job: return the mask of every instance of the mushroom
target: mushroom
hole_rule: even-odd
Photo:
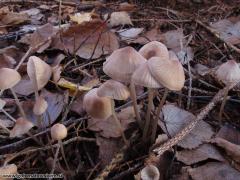
[[[177,60],[173,60],[163,61],[159,60],[159,57],[153,57],[148,60],[148,66],[154,78],[156,79],[158,83],[165,87],[165,91],[160,103],[156,111],[156,117],[153,122],[153,129],[151,137],[151,142],[154,142],[156,135],[157,127],[157,123],[159,116],[161,110],[167,96],[169,90],[174,91],[179,91],[183,88],[185,80],[185,77],[183,68],[181,63]]]
[[[158,180],[160,179],[160,175],[159,171],[157,167],[153,165],[148,165],[146,166],[142,169],[140,173],[141,177],[142,180]]]
[[[58,141],[58,145],[57,149],[55,153],[53,165],[51,172],[51,174],[54,173],[55,168],[58,155],[59,151],[60,148],[61,150],[61,152],[66,165],[68,169],[70,169],[68,164],[66,158],[64,151],[63,144],[62,145],[62,140],[67,137],[67,128],[62,124],[58,123],[52,126],[50,131],[52,140],[54,141],[56,140]]]
[[[147,141],[146,140],[148,134],[150,123],[151,110],[153,106],[153,99],[154,89],[163,87],[158,83],[152,75],[148,66],[148,62],[150,61],[147,61],[139,66],[135,72],[133,74],[132,79],[135,84],[149,88],[148,89],[148,107],[146,116],[145,121],[145,123],[143,131],[143,141]]]
[[[141,128],[141,121],[140,114],[138,110],[137,103],[135,87],[134,83],[131,81],[131,77],[134,71],[138,68],[140,64],[146,62],[146,59],[133,48],[129,46],[114,51],[106,60],[106,61],[103,65],[103,71],[109,76],[113,79],[121,82],[125,82],[130,83],[130,95],[132,99],[135,113],[136,115],[137,121]]]
[[[14,178],[5,177],[2,175],[16,175],[18,173],[17,170],[17,166],[14,164],[7,164],[9,165],[5,165],[1,167],[0,168],[0,179],[3,180],[10,180]]]
[[[231,84],[235,82],[239,82],[240,80],[240,69],[237,63],[233,60],[229,60],[221,65],[219,67],[216,71],[216,77],[224,83],[227,88],[227,89],[224,94],[224,98],[221,105],[219,115],[220,122],[222,119],[222,115],[226,101],[227,96],[228,94],[229,88],[228,88]]]
[[[97,88],[94,88],[91,90],[86,94],[85,95],[83,99],[83,104],[84,108],[89,115],[93,118],[98,119],[106,119],[112,115],[111,104],[111,99],[106,97],[99,97],[97,94]]]
[[[169,53],[167,48],[163,43],[156,41],[152,41],[148,43],[142,47],[139,51],[139,52],[144,58],[149,59],[152,57],[160,57],[167,60],[169,59]]]
[[[129,147],[129,143],[126,138],[124,134],[124,132],[121,123],[116,114],[114,106],[115,106],[114,101],[114,99],[119,100],[125,100],[130,97],[128,96],[130,95],[129,91],[127,87],[121,83],[117,81],[112,80],[108,80],[100,86],[97,90],[97,95],[100,97],[106,97],[111,99],[111,107],[113,118],[115,121],[118,127],[123,139],[125,144]]]
[[[34,124],[26,119],[25,119],[21,117],[17,119],[15,124],[13,128],[10,132],[10,137],[19,137],[26,133],[28,133],[31,128],[34,127]]]

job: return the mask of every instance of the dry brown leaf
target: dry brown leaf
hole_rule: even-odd
[[[121,25],[133,25],[130,17],[128,13],[124,11],[119,11],[121,12],[115,12],[111,13],[109,23],[111,27],[113,27]]]
[[[132,42],[137,43],[144,45],[145,44],[146,44],[151,41],[162,41],[163,39],[162,34],[161,36],[161,31],[156,27],[148,31],[141,36]]]
[[[4,54],[0,54],[0,68],[5,68],[3,67],[8,68],[14,68],[14,66],[16,63],[16,61],[11,57]]]
[[[33,126],[34,128],[34,124],[26,119],[20,117],[20,118],[17,119],[15,124],[13,128],[10,132],[10,137],[18,137],[22,136],[22,135],[27,133]]]
[[[220,138],[213,138],[215,139],[211,140],[212,143],[216,143],[217,145],[218,146],[224,149],[228,156],[229,155],[234,161],[239,162],[240,162],[240,145],[237,145],[230,142],[224,139]]]
[[[224,161],[224,159],[222,155],[219,152],[213,145],[208,144],[204,144],[202,145],[196,149],[191,150],[187,150],[177,151],[176,156],[177,160],[182,162],[187,165],[191,165],[208,159],[212,159],[220,161]]]
[[[109,118],[105,120],[99,119],[92,119],[92,118],[88,120],[88,128],[93,131],[99,131],[99,134],[104,137],[109,138],[111,137],[116,138],[121,136],[121,134],[119,130],[119,128],[116,123],[112,116],[109,117]],[[135,114],[132,106],[126,108],[121,110],[122,111],[118,113],[117,116],[122,124],[123,130],[126,130],[129,124],[133,122],[135,122]]]
[[[10,63],[14,65],[15,65],[17,61],[18,63],[24,54],[24,52],[23,52],[19,49],[16,47],[12,45],[13,46],[9,46],[2,49],[0,49],[0,54],[3,55],[8,56],[14,59],[13,60],[13,62],[11,58],[11,62]]]
[[[91,12],[89,13],[77,13],[73,15],[70,15],[70,17],[71,21],[76,22],[78,24],[80,24],[84,22],[88,22],[92,20],[92,13]]]
[[[202,166],[195,168],[189,168],[188,171],[191,176],[193,180],[235,180],[239,179],[240,175],[240,172],[237,171],[227,164],[222,163],[218,162],[210,162]]]
[[[119,48],[119,44],[116,35],[108,29],[105,23],[101,21],[89,21],[91,22],[84,23],[77,25],[69,27],[66,31],[62,33],[62,43],[60,40],[59,36],[56,36],[53,41],[52,46],[53,48],[58,49],[64,50],[65,49],[71,53],[71,54],[75,54],[75,51],[78,56],[79,56],[85,59],[94,58],[92,59],[98,58],[102,55],[110,54],[110,53]]]
[[[161,121],[159,121],[159,124],[166,134],[168,129],[168,131],[171,136],[174,136],[192,121],[196,117],[191,113],[189,112],[179,108],[171,104],[167,104],[169,105],[164,105],[162,110],[161,117],[163,117],[163,120],[166,124],[167,130],[166,130],[164,123]],[[191,149],[195,148],[202,144],[205,141],[210,139],[214,133],[212,130],[210,125],[203,121],[200,121],[195,128],[191,131],[189,135],[188,135],[182,140],[178,143],[178,145],[184,148]]]
[[[230,142],[235,144],[240,145],[240,134],[239,130],[238,130],[232,126],[230,125],[224,125],[224,127],[223,125],[217,134],[216,137],[222,138]]]
[[[122,146],[119,140],[111,138],[106,138],[99,136],[96,137],[97,144],[99,147],[99,159],[101,160],[101,164],[103,168],[104,167],[111,162],[111,161],[115,154],[119,152],[119,150]]]

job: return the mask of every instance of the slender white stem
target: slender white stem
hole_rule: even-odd
[[[10,88],[11,92],[13,95],[17,105],[19,109],[22,116],[26,119],[27,119],[26,116],[26,115],[22,107],[18,98],[16,94],[12,88]]]
[[[70,170],[70,168],[66,158],[63,146],[62,141],[63,140],[59,140],[58,142],[60,146],[61,150],[61,153],[63,157],[65,163],[68,170]]]

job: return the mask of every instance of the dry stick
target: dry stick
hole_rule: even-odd
[[[221,101],[224,95],[224,94],[228,89],[229,87],[229,90],[233,88],[237,83],[232,83],[232,84],[227,87],[226,87],[218,92],[207,106],[205,106],[192,122],[181,131],[174,136],[176,137],[174,137],[163,144],[159,147],[154,149],[153,151],[159,156],[163,155],[162,154],[180,141],[194,129],[198,122],[204,118],[215,106],[219,101]]]
[[[60,146],[62,156],[66,165],[68,170],[70,170],[70,168],[66,158],[63,146],[62,140],[59,140],[58,143]]]
[[[10,88],[10,90],[13,95],[17,105],[19,109],[22,116],[26,119],[27,119],[26,116],[26,115],[22,107],[18,98],[16,94],[12,88]]]
[[[140,114],[138,109],[137,104],[136,92],[134,83],[131,79],[130,86],[130,92],[132,100],[135,113],[137,121],[138,124],[140,128],[142,128],[142,124]]]
[[[154,90],[151,88],[149,88],[148,91],[148,107],[146,115],[146,121],[144,125],[143,136],[143,141],[145,142],[147,140],[147,136],[149,131],[150,121],[151,121],[150,116],[151,118],[151,112],[153,104],[153,98]]]
[[[196,20],[194,21],[200,25],[205,28],[219,39],[225,43],[225,44],[236,52],[240,54],[240,49],[235,46],[231,43],[224,40],[219,34],[219,32],[212,28],[206,25],[199,20]]]
[[[153,121],[152,127],[151,142],[152,144],[155,140],[157,130],[157,126],[160,113],[161,110],[167,97],[169,91],[166,87],[164,93],[164,94],[156,111],[156,116]]]
[[[52,174],[53,174],[56,166],[56,163],[57,161],[60,148],[60,143],[57,147],[54,157],[52,168],[51,172],[49,173]]]

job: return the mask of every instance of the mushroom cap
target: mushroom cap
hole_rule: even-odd
[[[217,68],[216,75],[219,80],[220,80],[226,85],[233,82],[237,82],[240,81],[240,69],[237,63],[233,60],[230,60],[226,62],[219,66],[218,70]]]
[[[113,80],[109,80],[105,82],[98,88],[97,93],[97,95],[100,97],[108,97],[112,99],[121,100],[125,100],[129,98],[130,94],[128,87],[121,83],[117,81]]]
[[[140,173],[141,177],[142,180],[159,180],[160,176],[160,175],[159,171],[157,167],[153,165],[148,165],[142,169]]]
[[[152,75],[161,85],[173,91],[178,91],[182,89],[184,85],[185,80],[185,76],[184,71],[182,65],[179,61],[174,60],[170,61],[162,61],[157,57],[153,57],[149,59],[148,65]]]
[[[162,87],[161,84],[159,84],[157,80],[153,77],[148,66],[148,61],[140,65],[137,69],[133,74],[132,79],[134,83],[134,84],[150,88],[158,88]]]
[[[26,119],[25,119],[21,117],[17,119],[15,124],[13,128],[10,132],[10,137],[20,137],[24,134],[26,134],[33,126],[34,128],[34,124]]]
[[[37,98],[35,103],[33,109],[34,114],[39,115],[43,114],[46,110],[48,106],[48,104],[46,100],[42,97],[41,96]]]
[[[103,71],[109,76],[113,79],[118,81],[125,82],[130,82],[132,74],[136,70],[138,66],[146,61],[146,59],[139,54],[135,49],[129,46],[122,48],[114,51],[106,60],[103,65]]]
[[[34,84],[35,80],[37,85],[38,90],[42,89],[47,83],[51,77],[52,73],[52,69],[49,65],[39,58],[35,56],[30,56],[28,61],[27,64],[27,72],[30,79]]]
[[[51,138],[54,140],[61,140],[67,137],[67,128],[62,124],[58,123],[54,125],[51,127]]]
[[[98,88],[95,88],[91,90],[84,96],[83,101],[83,105],[86,111],[92,118],[99,119],[106,119],[112,115],[111,103],[111,99],[107,97],[99,97],[97,94]]]
[[[2,178],[1,174],[2,175],[7,174],[11,175],[12,174],[17,174],[17,166],[14,164],[10,164],[0,167],[0,178],[1,180],[6,178]],[[8,179],[7,177],[6,179]]]
[[[139,51],[139,52],[144,58],[149,59],[152,57],[160,57],[167,60],[169,59],[169,53],[167,48],[163,43],[156,41],[152,41],[148,43],[143,46]]]
[[[8,68],[1,68],[0,71],[0,88],[1,90],[8,89],[13,87],[21,80],[21,76],[20,75],[16,70]]]

